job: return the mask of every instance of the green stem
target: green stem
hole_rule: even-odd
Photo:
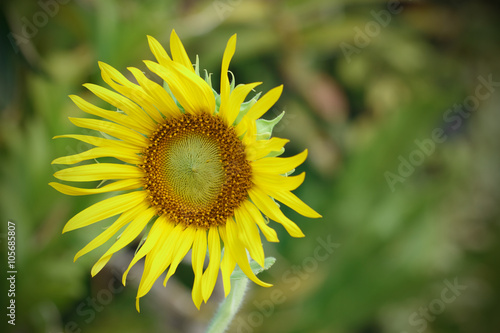
[[[245,277],[237,279],[231,279],[231,290],[228,296],[224,299],[220,305],[207,330],[206,333],[221,333],[225,332],[228,328],[232,320],[238,311],[244,299],[245,294],[249,281],[249,279]]]

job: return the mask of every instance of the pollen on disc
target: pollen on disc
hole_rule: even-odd
[[[183,114],[178,118],[170,119],[159,125],[150,138],[151,143],[143,153],[144,160],[142,166],[145,172],[144,187],[148,190],[150,203],[155,206],[159,215],[166,214],[172,222],[208,228],[212,226],[223,225],[239,206],[248,196],[248,190],[251,186],[251,167],[246,158],[244,145],[237,137],[233,128],[226,126],[218,116],[203,114],[199,115]]]

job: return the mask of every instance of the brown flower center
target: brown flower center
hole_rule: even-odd
[[[228,127],[218,116],[204,114],[198,115],[184,114],[178,118],[165,120],[150,137],[150,144],[143,153],[144,161],[142,165],[146,175],[144,188],[148,190],[150,203],[156,208],[159,215],[166,214],[172,222],[207,228],[224,224],[234,214],[234,210],[248,197],[247,191],[251,188],[251,167],[246,158],[245,149],[232,127]]]

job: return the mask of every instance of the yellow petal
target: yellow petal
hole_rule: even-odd
[[[76,139],[83,142],[96,146],[109,147],[121,147],[129,149],[136,149],[136,146],[130,144],[120,140],[107,139],[100,137],[86,135],[82,135],[74,134],[76,135],[69,134],[63,135],[54,136],[53,139],[64,138],[69,138]]]
[[[140,128],[140,132],[144,134],[150,134],[155,128],[155,124],[139,106],[127,98],[117,93],[100,86],[93,84],[84,84],[84,86],[92,92],[98,97],[110,104],[116,107],[120,110],[125,112],[128,116],[134,120]]]
[[[143,158],[138,155],[141,151],[136,149],[132,150],[119,147],[96,147],[98,148],[93,148],[78,154],[68,156],[60,157],[51,162],[54,164],[69,164],[67,165],[78,163],[85,160],[89,160],[102,157],[113,157],[118,159],[124,162],[132,164],[138,164],[142,163]]]
[[[265,259],[264,252],[260,237],[259,231],[256,224],[246,212],[243,207],[239,207],[234,211],[236,220],[236,224],[238,231],[238,236],[241,241],[248,250],[251,257],[264,268],[264,261]]]
[[[179,263],[189,250],[193,244],[195,232],[195,228],[187,228],[183,231],[184,227],[182,224],[178,224],[169,235],[166,241],[161,246],[152,250],[159,250],[155,253],[152,253],[153,260],[149,260],[147,256],[143,277],[141,280],[138,291],[136,307],[138,307],[138,300],[146,294],[151,288],[154,283],[165,269],[171,264],[171,266],[164,281],[164,286],[169,278],[175,271]]]
[[[257,132],[256,123],[255,121],[246,121],[246,131],[242,140],[243,144],[247,147],[253,145],[256,140],[257,136]],[[252,156],[247,156],[247,160],[248,158]]]
[[[280,151],[289,140],[275,137],[268,140],[258,140],[253,142],[247,146],[246,151],[247,155],[247,159],[252,161],[257,160],[263,158],[272,152]]]
[[[208,247],[210,262],[202,277],[202,296],[204,301],[207,302],[211,295],[215,286],[217,278],[220,265],[221,257],[220,239],[218,232],[217,227],[213,227],[209,229],[208,236]]]
[[[177,62],[183,65],[188,69],[194,73],[195,73],[193,66],[181,41],[175,31],[176,30],[172,30],[170,38],[170,48],[172,55],[173,61]]]
[[[113,67],[110,65],[101,61],[98,62],[99,68],[100,68],[102,73],[100,74],[107,74],[102,78],[106,81],[110,81],[110,83],[114,85],[112,86],[117,86],[131,88],[139,88],[135,84],[131,82],[121,73]]]
[[[126,283],[126,278],[131,268],[142,258],[150,252],[153,248],[160,240],[161,236],[168,235],[174,227],[174,223],[169,223],[164,214],[155,221],[149,232],[145,241],[136,253],[133,258],[126,271],[124,272],[122,280],[123,285],[127,284]]]
[[[148,35],[147,37],[150,48],[153,54],[157,60],[161,65],[164,65],[171,60],[164,48],[161,45],[154,37]]]
[[[221,78],[220,80],[221,84],[220,88],[221,108],[225,108],[229,98],[230,90],[230,85],[228,75],[228,71],[230,62],[235,52],[236,46],[236,42],[237,38],[235,33],[228,41],[224,52],[221,69]]]
[[[72,167],[57,171],[53,176],[59,179],[66,181],[81,182],[114,179],[127,179],[131,178],[135,179],[144,177],[144,172],[137,167],[130,165],[110,163],[99,163],[97,164],[91,164]]]
[[[145,76],[143,72],[136,68],[130,67],[127,70],[131,71],[134,76],[143,89],[150,95],[154,102],[154,104],[161,114],[168,118],[179,116],[181,113],[179,109],[172,98],[163,87],[154,82],[150,80]],[[161,123],[161,118],[156,121]]]
[[[231,254],[229,248],[227,244],[226,230],[226,226],[220,226],[219,229],[220,236],[224,244],[224,254],[221,263],[221,272],[223,280],[224,289],[226,298],[230,292],[231,286],[230,277],[235,268],[236,264],[235,260]]]
[[[226,120],[226,124],[230,126],[234,123],[240,111],[241,104],[242,104],[249,93],[257,86],[261,84],[261,81],[256,83],[241,85],[237,86],[230,95],[227,103],[221,105],[219,111],[222,117]]]
[[[175,62],[170,62],[163,66],[150,61],[145,61],[145,63],[150,70],[160,76],[169,86],[173,94],[179,102],[184,108],[187,113],[196,114],[206,113],[213,114],[215,107],[215,100],[212,89],[210,87],[205,81],[182,65]]]
[[[308,152],[306,148],[303,152],[291,157],[273,157],[263,158],[259,160],[252,162],[252,169],[258,172],[265,172],[277,174],[283,174],[288,172],[292,170],[304,162],[307,156]]]
[[[187,227],[179,236],[179,240],[176,240],[176,245],[174,248],[173,259],[163,283],[165,285],[170,277],[174,274],[178,266],[189,250],[190,250],[195,238],[196,229],[192,227]]]
[[[253,203],[266,215],[270,218],[279,223],[283,225],[289,234],[293,237],[304,237],[304,235],[298,226],[292,221],[285,216],[278,207],[276,203],[264,192],[255,186],[249,190],[249,195]]]
[[[201,228],[196,230],[192,253],[192,263],[193,271],[195,276],[192,291],[192,298],[195,305],[199,310],[202,300],[202,278],[204,261],[206,256],[207,246],[207,239],[206,230]]]
[[[182,224],[178,224],[166,237],[165,240],[161,239],[148,255],[147,254],[143,275],[138,290],[137,298],[143,297],[151,288],[160,275],[164,272],[173,260],[174,251],[177,249],[177,246],[182,238],[184,229],[185,228]]]
[[[279,201],[288,206],[300,214],[307,217],[314,218],[318,218],[323,217],[311,208],[295,195],[288,191],[271,191],[273,192],[268,192],[273,198]]]
[[[139,125],[138,125],[136,121],[128,116],[122,113],[115,111],[106,110],[98,107],[90,103],[78,96],[74,95],[70,95],[70,97],[75,104],[83,111],[89,114],[95,115],[102,118],[112,121],[118,124],[122,125],[135,131],[141,132],[145,128]]]
[[[239,138],[245,135],[249,127],[250,122],[249,118],[245,117],[243,117],[241,121],[237,124],[235,128],[236,136]],[[252,122],[255,123],[255,121]]]
[[[154,283],[170,263],[172,252],[166,252],[167,246],[173,244],[166,244],[167,240],[171,239],[176,227],[170,230],[170,232],[161,234],[160,238],[146,256],[144,265],[144,269],[139,286],[136,298],[137,298],[136,306],[139,307],[139,298],[145,295],[150,290]]]
[[[269,287],[273,284],[266,283],[257,278],[253,272],[250,266],[248,258],[244,247],[238,236],[239,232],[237,227],[233,220],[229,218],[226,224],[226,230],[228,250],[235,259],[238,265],[248,278],[257,284],[264,287]]]
[[[254,171],[252,174],[252,182],[267,191],[284,191],[282,190],[290,191],[295,189],[299,187],[303,182],[305,178],[305,171],[296,176],[286,176],[260,172],[258,173]]]
[[[81,211],[68,221],[63,230],[63,233],[76,229],[81,228],[102,220],[124,212],[142,203],[146,198],[148,194],[144,191],[137,191],[128,193],[112,197],[101,201]]]
[[[245,210],[249,215],[252,221],[254,221],[259,227],[259,228],[269,242],[279,242],[277,235],[275,230],[269,227],[266,223],[262,214],[256,206],[251,202],[247,200],[242,205],[245,209]]]
[[[142,87],[131,82],[122,75],[121,73],[111,66],[102,62],[98,62],[101,69],[101,73],[103,80],[115,90],[124,96],[126,96],[141,107],[156,123],[163,119],[158,111],[154,106],[152,98],[144,91]],[[150,120],[146,117],[144,118],[148,120]]]
[[[92,268],[91,273],[93,277],[105,266],[107,262],[111,259],[112,255],[124,247],[129,244],[140,234],[147,224],[156,213],[156,209],[152,207],[148,208],[144,205],[145,210],[138,214],[134,220],[128,225],[118,239],[106,252],[96,263]]]
[[[92,136],[88,135],[68,134],[66,135],[62,135],[54,136],[53,139],[64,138],[71,138],[96,146],[102,146],[105,141],[110,139],[105,139],[101,137]]]
[[[283,86],[281,85],[272,89],[258,100],[251,108],[245,116],[253,120],[257,120],[269,110],[278,100],[283,90]]]
[[[139,188],[143,186],[142,180],[138,179],[127,179],[123,180],[119,180],[107,185],[97,188],[80,188],[54,182],[48,184],[61,193],[68,195],[72,195],[75,196],[110,192],[115,191],[119,191],[130,190]]]
[[[144,148],[148,145],[146,137],[145,137],[139,133],[128,128],[108,121],[104,121],[95,119],[81,118],[77,118],[69,117],[69,120],[75,125],[82,128],[85,128],[103,132],[118,139],[120,139],[132,145]]]
[[[131,221],[142,211],[143,207],[142,205],[137,205],[137,206],[121,214],[119,218],[110,226],[90,242],[74,256],[74,262],[80,257],[102,245],[107,241],[114,235],[123,227]]]

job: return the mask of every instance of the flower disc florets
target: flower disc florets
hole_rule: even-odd
[[[171,119],[160,125],[151,137],[150,144],[144,151],[144,162],[142,166],[146,175],[145,182],[151,204],[156,207],[159,215],[166,214],[172,222],[207,228],[225,224],[227,218],[233,215],[234,211],[248,196],[247,192],[251,185],[251,167],[247,160],[244,147],[232,127],[228,127],[218,116],[203,113],[199,115],[185,114],[178,118]]]

